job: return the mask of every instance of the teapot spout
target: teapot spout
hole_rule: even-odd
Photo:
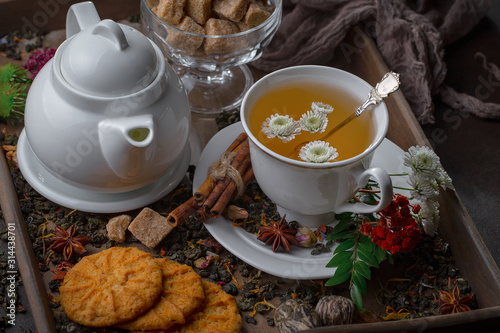
[[[117,175],[123,178],[128,179],[138,177],[144,173],[154,158],[154,154],[156,146],[154,121],[152,115],[142,115],[133,117],[118,119],[106,119],[99,122],[98,127],[99,141],[103,156],[111,170]]]

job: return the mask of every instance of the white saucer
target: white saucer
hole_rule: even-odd
[[[66,183],[54,175],[44,167],[35,155],[28,141],[24,129],[18,139],[17,154],[19,163],[22,174],[31,186],[40,194],[46,198],[56,203],[69,208],[87,212],[100,213],[114,213],[132,210],[143,207],[160,199],[166,195],[180,183],[186,172],[190,162],[190,148],[186,149],[184,154],[175,167],[170,171],[153,183],[139,189],[122,193],[102,193],[77,187],[71,184]]]
[[[324,279],[332,277],[336,269],[325,267],[332,257],[332,252],[315,255],[311,255],[311,248],[292,247],[292,251],[288,253],[281,251],[273,252],[271,247],[258,240],[255,235],[247,232],[241,227],[233,227],[231,221],[223,217],[206,221],[205,226],[215,239],[228,250],[245,262],[258,269],[275,276],[292,279]],[[241,123],[236,123],[218,132],[207,144],[200,157],[193,180],[193,192],[197,189],[206,178],[208,168],[214,161],[219,159],[221,155],[238,135],[244,131]],[[390,174],[397,174],[408,171],[403,165],[402,157],[404,152],[396,145],[386,138],[375,152],[372,164],[385,170]],[[403,187],[408,187],[406,181],[408,177],[392,177],[393,185]],[[397,191],[400,193],[406,195],[405,191]]]

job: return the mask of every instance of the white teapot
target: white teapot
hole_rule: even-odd
[[[165,60],[160,49],[149,39],[132,27],[109,20],[101,20],[92,2],[82,2],[69,7],[66,24],[67,38],[58,48],[53,58],[44,66],[35,79],[29,91],[25,111],[25,128],[21,134],[18,145],[19,162],[22,173],[35,190],[50,199],[71,208],[97,212],[111,212],[132,209],[149,203],[159,198],[177,185],[184,176],[190,161],[190,145],[188,139],[191,121],[188,98],[178,77]]]

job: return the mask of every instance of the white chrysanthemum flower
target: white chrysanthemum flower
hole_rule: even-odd
[[[322,113],[327,114],[333,112],[334,108],[330,105],[325,103],[319,102],[313,102],[311,106],[311,107],[313,111]]]
[[[408,184],[414,189],[410,191],[411,195],[420,201],[433,200],[437,200],[439,195],[439,186],[438,182],[434,179],[428,179],[421,177],[417,174],[409,174]]]
[[[441,166],[438,171],[439,176],[438,176],[436,180],[438,185],[442,187],[444,189],[454,189],[452,182],[452,180],[447,173]]]
[[[321,163],[333,160],[338,157],[337,149],[329,146],[329,142],[322,141],[316,140],[318,141],[313,141],[308,143],[308,144],[301,148],[299,155],[300,158],[306,162]]]
[[[296,135],[300,134],[301,128],[299,124],[294,120],[287,115],[280,115],[277,113],[266,119],[263,123],[261,128],[263,132],[268,138],[272,138],[277,137],[285,143],[295,138],[295,134]]]
[[[323,133],[327,127],[328,121],[326,114],[319,112],[307,111],[307,113],[303,114],[299,122],[300,125],[303,130],[308,131],[312,133]]]
[[[439,208],[438,210],[439,205],[436,201],[423,201],[421,207],[420,215],[422,219],[422,225],[425,232],[429,235],[434,235],[439,225],[439,218],[440,220],[439,212]]]
[[[431,149],[425,146],[422,147],[416,146],[410,147],[403,157],[404,165],[410,167],[412,171],[417,173],[422,176],[430,179],[434,179],[438,178],[440,165],[439,158]]]

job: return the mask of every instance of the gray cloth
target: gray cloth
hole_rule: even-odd
[[[458,93],[450,87],[442,85],[446,75],[446,65],[444,61],[444,46],[467,34],[487,12],[492,0],[444,0],[440,1],[424,0],[405,1],[401,0],[284,0],[282,23],[270,45],[265,50],[262,58],[252,64],[256,68],[267,71],[271,71],[290,66],[306,64],[326,64],[333,58],[335,49],[340,46],[348,31],[358,24],[363,23],[368,27],[373,27],[373,37],[380,52],[391,70],[401,74],[402,83],[401,88],[418,120],[423,124],[434,122],[434,108],[432,96],[439,94],[445,103],[461,110],[471,112],[481,117],[500,118],[500,111],[497,105],[477,105],[484,102],[467,95]]]

